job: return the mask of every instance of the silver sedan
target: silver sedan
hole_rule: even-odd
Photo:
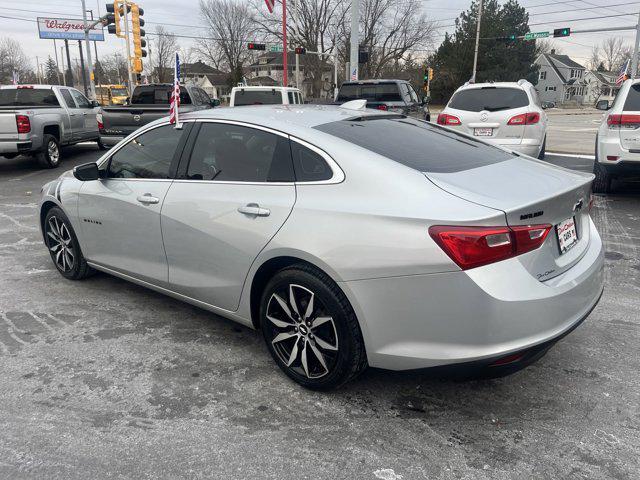
[[[279,367],[297,383],[320,390],[338,386],[371,366],[400,371],[445,366],[484,375],[502,375],[518,369],[541,357],[553,343],[576,327],[597,304],[603,288],[603,245],[590,216],[592,175],[562,169],[426,122],[366,109],[359,101],[341,106],[263,106],[209,110],[185,115],[178,129],[165,119],[143,127],[106,153],[98,162],[80,166],[43,187],[40,218],[44,241],[59,272],[71,281],[84,278],[98,270],[140,284],[262,331],[269,351]]]

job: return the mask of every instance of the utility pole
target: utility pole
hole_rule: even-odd
[[[124,10],[125,37],[126,44],[127,60],[127,64],[129,83],[129,92],[131,96],[134,86],[133,79],[133,75],[131,65],[130,39],[129,32],[128,7],[127,0],[123,0]]]
[[[286,87],[288,86],[288,58],[287,35],[287,28],[286,5],[286,0],[281,0],[283,12],[282,15],[283,42],[283,86]]]
[[[351,5],[351,16],[350,51],[350,74],[347,80],[356,81],[358,80],[359,54],[359,0],[352,0]]]
[[[294,6],[293,10],[294,16],[293,21],[294,19],[294,28],[298,41],[300,37],[299,33],[298,20],[297,0],[294,0],[293,6]],[[296,88],[300,89],[299,66],[299,61],[300,55],[296,52],[295,59],[295,72]]]
[[[60,78],[60,69],[58,61],[58,57],[57,50],[56,41],[55,39],[53,40],[54,44],[54,50],[56,65],[56,71],[58,84],[61,85]]]
[[[94,40],[93,43],[94,47],[95,59],[95,63],[97,66],[99,62],[98,57],[97,45],[97,41]],[[88,9],[90,10],[86,10],[90,13],[90,18],[93,24],[94,17],[92,9]],[[97,80],[99,85],[101,84],[100,80],[99,75],[94,72],[95,78],[95,80]],[[94,80],[94,84],[95,86],[95,82]]]
[[[63,81],[63,85],[67,86],[67,76],[65,67],[64,52],[64,48],[62,45],[60,48],[60,58],[62,77]]]
[[[67,84],[72,87],[74,85],[72,68],[71,63],[69,47],[69,44],[67,39],[64,40],[65,45],[67,62],[67,66],[68,72],[67,71],[68,78],[67,82],[64,84]]]
[[[78,43],[79,51],[80,63],[81,73],[83,81],[84,92],[85,96],[88,96],[87,80],[85,66],[83,53],[82,48],[82,41],[79,40]]]
[[[473,66],[473,70],[471,78],[471,82],[475,82],[476,78],[477,66],[478,53],[479,47],[480,33],[482,12],[483,6],[483,0],[479,0],[478,8],[477,21],[476,37],[475,44],[474,59]]]
[[[634,79],[636,76],[638,68],[638,57],[640,42],[640,15],[639,13],[638,22],[636,28],[636,35],[633,54],[632,59],[631,74],[630,79]]]
[[[96,96],[95,91],[94,78],[93,65],[91,51],[91,47],[89,37],[89,32],[87,22],[87,14],[85,0],[81,0],[83,17],[84,31],[85,43],[87,58],[87,62],[89,77],[89,94],[90,98],[95,100]],[[87,88],[85,83],[85,96],[87,93]],[[83,77],[84,75],[84,67],[83,69]]]

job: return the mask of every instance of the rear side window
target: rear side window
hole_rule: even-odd
[[[271,90],[239,90],[235,92],[234,103],[235,106],[253,105],[282,104],[282,96],[280,91],[273,89]]]
[[[394,118],[380,118],[345,120],[319,125],[314,128],[357,145],[421,172],[440,173],[447,173],[463,171],[505,161],[514,156],[497,148],[447,129],[409,118],[399,116]]]
[[[491,87],[484,87],[461,90],[454,94],[448,106],[450,108],[474,112],[479,112],[484,110],[491,111],[497,111],[524,107],[529,105],[529,100],[527,94],[521,89],[513,88]]]
[[[174,89],[170,86],[150,86],[137,86],[134,90],[131,101],[132,104],[146,104],[169,105],[171,94]],[[189,95],[187,91],[184,87],[180,87],[180,103],[183,105],[192,103]]]
[[[370,101],[382,102],[389,101],[402,101],[398,84],[394,83],[382,83],[378,84],[343,84],[339,91],[338,97],[338,101],[348,101],[358,99],[366,99]]]
[[[290,91],[289,90],[288,95],[289,104],[293,104],[298,103],[295,100],[294,96],[294,92]]]
[[[76,105],[68,89],[61,89],[61,93],[68,108],[76,108]]]
[[[630,88],[626,99],[624,104],[623,111],[640,111],[640,84],[633,84]]]
[[[321,155],[299,143],[292,141],[291,145],[296,181],[301,182],[308,182],[329,180],[333,177],[333,172]]]
[[[52,89],[14,88],[16,89],[0,89],[0,106],[23,106],[46,107],[52,107],[59,106],[59,103]]]

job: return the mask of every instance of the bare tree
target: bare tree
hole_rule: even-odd
[[[241,80],[243,73],[242,69],[250,54],[246,46],[247,39],[254,29],[254,22],[250,8],[247,4],[237,0],[200,0],[200,12],[202,19],[208,28],[210,39],[202,39],[199,43],[198,52],[203,54],[218,68],[226,68],[231,72],[232,82],[235,83]]]
[[[555,45],[553,41],[546,39],[539,39],[535,40],[536,50],[536,55],[547,54],[553,53],[558,54],[562,54],[562,50]]]
[[[127,65],[125,57],[119,53],[113,53],[113,54],[102,57],[100,62],[102,69],[102,75],[101,79],[103,84],[123,84],[127,78]]]
[[[168,31],[162,26],[157,26],[155,32],[154,41],[150,43],[150,64],[152,76],[156,78],[159,83],[166,83],[171,81],[172,75],[173,56],[178,49],[178,45],[175,35]]]
[[[616,66],[620,63],[621,58],[625,52],[625,46],[623,37],[609,37],[603,41],[600,48],[601,54],[601,60],[608,71],[613,71]]]
[[[21,46],[19,42],[9,37],[2,37],[0,40],[0,84],[11,82],[14,70],[19,76],[21,82],[28,82],[31,77],[33,77],[32,68],[30,61]]]

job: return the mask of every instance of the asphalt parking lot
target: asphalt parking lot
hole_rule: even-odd
[[[101,273],[83,282],[66,281],[55,271],[38,231],[36,205],[41,185],[67,169],[99,157],[95,144],[67,148],[63,165],[57,170],[41,170],[27,158],[0,161],[0,478],[85,479],[89,478],[458,479],[557,478],[638,479],[640,468],[640,184],[616,184],[614,195],[598,197],[592,214],[606,245],[606,289],[600,303],[583,325],[559,343],[538,363],[507,378],[479,381],[455,381],[414,374],[368,370],[362,377],[333,393],[316,393],[304,390],[287,379],[273,364],[259,334],[209,313]],[[548,161],[590,172],[590,159],[549,156]]]

